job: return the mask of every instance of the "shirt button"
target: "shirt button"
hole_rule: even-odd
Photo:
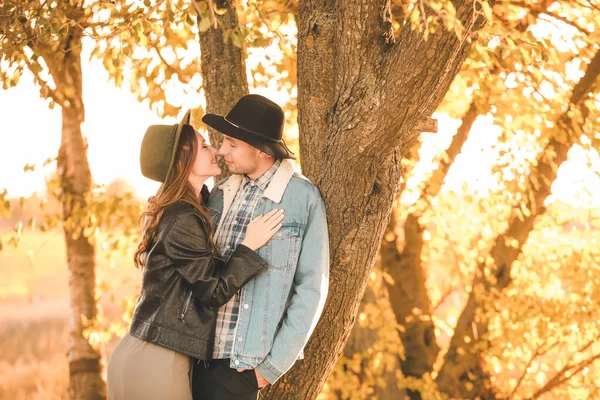
[[[250,308],[249,307],[249,305],[248,304],[244,304],[243,308],[246,309]]]
[[[235,360],[235,365],[239,365],[240,361],[239,363],[239,360]]]
[[[260,203],[263,204],[265,203],[265,200],[263,199],[261,199]]]
[[[242,342],[243,340],[243,338],[242,337],[238,337],[238,342]]]

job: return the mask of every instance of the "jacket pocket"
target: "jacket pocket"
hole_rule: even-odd
[[[279,270],[295,265],[299,253],[301,240],[300,233],[301,230],[299,225],[288,225],[284,224],[276,234],[271,238],[271,264],[274,269]]]
[[[192,290],[190,290],[183,305],[182,309],[180,313],[179,318],[182,322],[185,322],[185,317],[187,313],[192,300],[193,293]]]

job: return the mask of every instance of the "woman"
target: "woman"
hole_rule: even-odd
[[[212,350],[217,311],[246,283],[265,269],[268,265],[255,252],[279,230],[284,215],[280,210],[257,218],[248,225],[245,239],[226,263],[216,255],[211,229],[211,219],[205,203],[208,190],[204,184],[207,179],[221,172],[214,159],[215,150],[189,125],[189,110],[181,123],[173,126],[150,126],[143,138],[140,158],[142,173],[148,178],[163,182],[157,194],[148,201],[142,239],[134,257],[135,265],[143,271],[141,294],[137,302],[129,332],[119,343],[113,352],[107,369],[108,397],[113,400],[158,399],[191,399],[189,376],[191,357],[201,360],[209,360]]]

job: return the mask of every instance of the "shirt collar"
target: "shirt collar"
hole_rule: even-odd
[[[276,160],[274,164],[264,173],[256,179],[252,180],[245,174],[243,174],[242,179],[242,187],[246,187],[249,182],[254,182],[260,189],[265,190],[265,189],[273,177],[273,176],[281,164],[281,160]]]

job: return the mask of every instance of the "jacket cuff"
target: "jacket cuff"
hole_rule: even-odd
[[[261,271],[267,268],[270,265],[265,261],[254,251],[248,247],[242,244],[239,244],[234,252],[232,256],[238,257],[244,260],[246,262],[244,263],[259,265],[261,266],[257,269]]]
[[[284,374],[278,370],[275,366],[265,359],[262,363],[257,366],[256,369],[270,384],[273,384]]]

